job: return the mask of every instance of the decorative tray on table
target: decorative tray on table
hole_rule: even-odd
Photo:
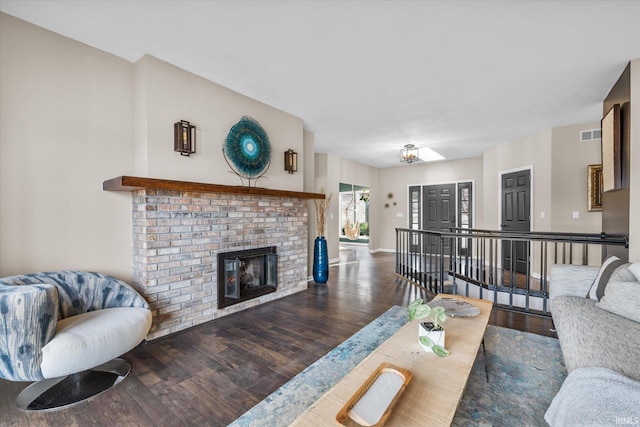
[[[337,414],[336,420],[340,425],[357,427],[362,426],[383,426],[402,393],[412,378],[412,373],[406,369],[400,368],[389,363],[382,363],[348,401]]]
[[[427,305],[440,306],[445,309],[445,314],[452,317],[473,317],[480,314],[480,309],[476,306],[468,302],[452,297],[440,297],[439,299],[430,301]]]

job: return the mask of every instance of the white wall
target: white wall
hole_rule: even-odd
[[[484,196],[484,214],[482,222],[477,228],[482,228],[496,230],[500,229],[501,211],[500,213],[501,173],[531,168],[532,202],[532,209],[531,228],[535,231],[550,231],[551,218],[549,214],[551,207],[551,149],[552,133],[550,129],[514,142],[497,145],[486,150],[483,156]],[[540,212],[545,212],[545,219],[540,219]]]
[[[327,216],[327,227],[326,234],[329,259],[333,261],[339,257],[339,204],[338,200],[339,188],[339,184],[341,181],[341,162],[344,160],[339,157],[331,154],[326,154],[326,182],[325,191],[327,195],[331,194],[332,198],[328,215]]]
[[[63,37],[4,14],[0,15],[0,276],[48,270],[74,269],[93,270],[115,275],[126,280],[131,279],[131,195],[102,191],[102,182],[106,179],[133,172],[133,69],[131,63]]]
[[[241,185],[241,180],[231,172],[222,154],[222,148],[230,128],[245,115],[255,118],[267,133],[272,147],[271,165],[265,176],[256,182],[259,187],[287,190],[302,191],[304,186],[304,164],[300,161],[297,173],[292,175],[284,170],[284,152],[290,148],[299,153],[301,160],[304,152],[303,137],[303,123],[301,119],[197,76],[146,54],[135,64],[136,86],[135,110],[136,114],[136,175],[156,178],[203,182],[230,185]],[[185,119],[197,127],[197,154],[187,157],[173,151],[173,123]]]
[[[303,123],[301,119],[215,84],[150,56],[145,56],[134,64],[4,14],[0,15],[0,275],[64,269],[86,269],[112,274],[130,282],[132,274],[131,194],[127,192],[107,192],[102,190],[102,181],[122,175],[134,175],[158,178],[232,185],[241,185],[240,179],[229,171],[221,150],[228,131],[245,114],[258,120],[269,136],[272,147],[272,164],[265,177],[257,181],[260,187],[299,191],[304,188],[304,162],[299,162],[299,172],[292,175],[284,171],[284,151],[292,147],[304,160]],[[182,119],[197,125],[197,153],[188,158],[173,151],[173,124]]]
[[[598,211],[588,212],[588,165],[601,163],[601,144],[599,139],[594,141],[580,142],[580,130],[600,129],[600,123],[591,123],[583,125],[569,126],[552,129],[552,152],[551,201],[552,205],[550,223],[550,230],[581,233],[599,233],[602,229],[602,213]],[[579,219],[573,219],[573,212],[578,212]]]
[[[314,152],[315,142],[315,133],[305,130],[303,133],[303,139],[304,153],[298,153],[298,163],[304,163],[304,171],[302,172],[304,183],[303,191],[308,192],[316,192],[315,183],[315,156]],[[313,200],[308,200],[308,231],[307,235],[308,243],[308,276],[312,276],[313,259],[316,221],[315,210],[315,205]]]
[[[636,262],[640,261],[640,58],[631,61],[631,136],[630,159],[630,214],[629,233],[630,237],[629,258],[630,262]]]

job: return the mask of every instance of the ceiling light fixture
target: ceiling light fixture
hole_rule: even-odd
[[[412,144],[406,144],[400,152],[401,162],[409,163],[410,164],[416,161],[420,160],[419,155],[419,149]]]

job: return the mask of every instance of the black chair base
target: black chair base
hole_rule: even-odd
[[[21,409],[27,411],[52,411],[62,409],[79,403],[105,391],[124,380],[132,369],[129,362],[119,357],[106,363],[86,371],[73,374],[63,377],[47,379],[33,383],[23,390],[16,399],[16,405]]]

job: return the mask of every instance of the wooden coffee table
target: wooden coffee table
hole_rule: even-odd
[[[373,352],[294,421],[291,426],[322,426],[337,425],[336,416],[343,406],[376,369],[384,361],[413,372],[413,378],[395,406],[386,424],[388,426],[449,426],[452,422],[457,407],[465,389],[467,381],[487,326],[492,307],[492,302],[455,295],[455,298],[472,303],[480,309],[480,315],[473,317],[449,317],[444,324],[446,335],[445,347],[451,352],[447,358],[441,358],[430,352],[425,351],[418,342],[418,321],[406,324]]]

